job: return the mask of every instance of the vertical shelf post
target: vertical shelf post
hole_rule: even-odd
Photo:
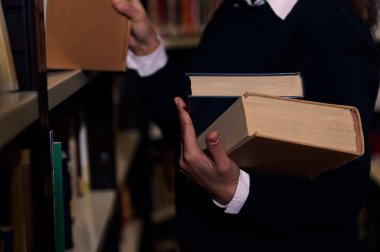
[[[27,38],[26,53],[27,67],[26,69],[28,77],[27,89],[32,89],[38,91],[39,115],[39,120],[36,127],[36,133],[33,137],[32,154],[32,180],[34,204],[33,207],[33,231],[34,229],[33,251],[44,252],[49,252],[56,251],[55,231],[54,210],[53,170],[52,164],[51,137],[49,130],[47,82],[45,47],[45,34],[44,15],[43,0],[23,0],[24,6],[25,22],[25,37]]]

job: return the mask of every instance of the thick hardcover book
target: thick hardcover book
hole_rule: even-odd
[[[189,110],[195,129],[197,135],[203,131],[227,109],[230,105],[247,92],[252,92],[260,94],[298,98],[303,98],[303,83],[301,73],[283,73],[261,74],[242,74],[220,73],[187,73],[191,85],[192,95],[188,96],[188,104]]]
[[[220,73],[187,73],[191,85],[192,95],[195,96],[241,96],[247,92],[251,92],[260,94],[301,98],[304,94],[302,77],[300,73],[281,73],[259,74],[242,74]]]
[[[126,67],[126,58],[128,46],[128,40],[130,29],[130,25],[129,21],[112,7],[111,1],[69,0],[49,0],[47,6],[46,29],[46,45],[47,67],[51,69],[79,69],[109,71],[125,71]]]
[[[318,176],[325,171],[338,167],[361,156],[364,152],[364,143],[360,117],[358,110],[354,107],[329,104],[293,99],[254,94],[248,94],[239,98],[198,137],[197,142],[202,149],[206,149],[205,137],[212,130],[217,130],[220,134],[224,148],[231,158],[241,167],[250,167],[260,172],[305,178]]]

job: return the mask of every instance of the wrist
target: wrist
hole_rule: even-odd
[[[229,185],[223,187],[223,190],[219,191],[220,193],[215,198],[218,202],[224,205],[226,205],[230,203],[234,197],[235,194],[238,186],[238,179],[236,182],[232,183]]]
[[[225,209],[224,212],[230,214],[238,214],[245,203],[248,197],[250,190],[250,178],[249,174],[242,170],[240,172],[238,185],[236,191],[236,192],[232,200],[227,204],[223,205],[216,201],[215,198],[213,200],[214,204],[219,207]]]
[[[160,43],[159,39],[157,37],[155,33],[154,35],[145,42],[144,43],[140,43],[133,51],[137,56],[144,56],[149,55],[152,53],[159,47]]]

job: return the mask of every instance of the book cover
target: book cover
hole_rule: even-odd
[[[193,121],[193,123],[195,130],[197,136],[203,131],[213,122],[225,111],[240,97],[237,96],[188,96],[188,109],[191,117]]]
[[[205,140],[208,133],[212,130],[217,130],[220,134],[224,148],[231,158],[241,167],[249,167],[261,172],[306,178],[318,176],[325,171],[338,167],[361,156],[364,152],[364,143],[359,112],[355,107],[321,103],[285,98],[254,94],[249,94],[238,99],[214,122],[197,138],[198,145],[203,149],[207,149]]]
[[[85,0],[81,1],[73,0],[49,0],[47,6],[46,29],[46,47],[47,67],[51,69],[78,69],[108,71],[125,71],[126,67],[126,59],[130,26],[129,20],[117,12],[111,5],[111,1],[95,1]]]

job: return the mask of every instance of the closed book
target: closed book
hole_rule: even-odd
[[[282,73],[260,74],[243,74],[221,73],[187,73],[191,85],[192,95],[188,96],[188,105],[190,114],[193,121],[194,127],[197,135],[204,130],[232,104],[241,96],[248,92],[252,92],[260,94],[286,97],[299,98],[303,98],[303,81],[300,73]]]
[[[364,142],[359,112],[355,107],[313,102],[302,100],[255,94],[250,93],[240,97],[202,133],[197,137],[197,143],[203,150],[207,149],[205,140],[208,133],[212,130],[217,130],[220,134],[224,149],[232,159],[241,167],[249,167],[263,173],[292,176],[303,178],[315,177],[326,171],[340,166],[361,156],[364,152]]]
[[[304,94],[302,77],[300,73],[281,73],[259,74],[251,74],[215,73],[187,73],[191,85],[192,95],[195,96],[241,96],[247,92],[251,92],[261,94],[277,96],[295,97],[302,98]]]
[[[130,29],[130,24],[127,18],[118,13],[112,6],[111,1],[69,0],[49,0],[47,4],[46,31],[46,55],[47,67],[50,69],[78,69],[108,71],[125,71],[126,67],[126,58],[128,46],[128,40]]]

